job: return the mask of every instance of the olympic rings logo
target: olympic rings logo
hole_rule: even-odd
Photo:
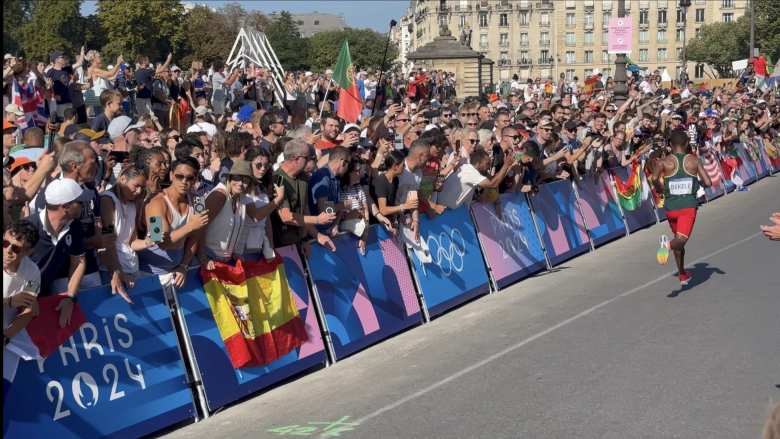
[[[440,268],[444,276],[450,276],[453,271],[460,273],[464,269],[465,240],[459,230],[452,228],[449,235],[444,232],[439,233],[439,235],[429,235],[426,240],[431,255],[434,263]]]
[[[516,209],[507,209],[503,215],[503,219],[494,214],[490,216],[494,239],[499,245],[502,251],[502,259],[509,259],[510,255],[519,255],[525,249],[529,248],[527,240],[522,232],[523,226]]]

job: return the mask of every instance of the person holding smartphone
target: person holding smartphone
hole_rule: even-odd
[[[37,265],[29,258],[39,239],[38,231],[32,224],[26,221],[16,221],[4,232],[3,241],[3,331],[4,347],[17,334],[24,329],[37,313],[37,297],[41,283],[41,274]],[[9,355],[9,351],[4,351],[4,355]]]

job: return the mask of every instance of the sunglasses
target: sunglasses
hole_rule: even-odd
[[[408,122],[411,120],[408,118],[397,118],[396,121],[399,122]]]
[[[174,178],[178,181],[191,183],[195,182],[196,178],[196,176],[192,175],[187,176],[180,174],[174,174]]]
[[[540,127],[539,129],[543,131],[552,131],[552,129],[550,128]]]
[[[467,123],[467,126],[472,127],[476,127],[477,125],[477,123]]]
[[[258,162],[254,164],[255,169],[259,170],[262,169],[266,169],[270,167],[270,163]]]
[[[9,241],[4,239],[3,242],[3,248],[6,249],[10,249],[13,253],[17,254],[21,253],[24,249],[24,248],[15,244],[13,244]]]
[[[176,136],[171,136],[170,139],[174,139],[176,142],[180,142],[181,141],[181,137],[178,135],[174,135]]]
[[[450,113],[442,113],[442,115],[440,116],[445,117],[450,117],[453,115]]]
[[[478,139],[465,139],[471,144],[476,144],[478,143]]]
[[[479,114],[475,112],[471,113],[466,113],[466,116],[469,117],[477,116]]]
[[[37,167],[38,166],[34,163],[30,163],[20,166],[21,170],[30,171],[35,171]]]
[[[230,181],[239,181],[247,185],[251,184],[251,180],[249,177],[240,175],[230,175],[229,178]]]

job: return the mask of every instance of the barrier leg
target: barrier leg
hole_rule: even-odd
[[[578,211],[581,217],[586,230],[586,232],[589,238],[590,250],[595,251],[593,236],[590,229],[589,225],[587,224],[587,220],[583,212],[582,208],[580,204],[580,197],[578,191],[577,185],[576,185],[574,180],[572,179],[571,183],[572,187],[575,197],[575,202]]]
[[[553,269],[552,267],[547,250],[536,220],[535,208],[534,207],[531,199],[526,192],[525,194],[527,203],[531,212],[531,218],[533,222],[535,231],[544,255],[546,264],[548,271]]]
[[[408,248],[405,243],[401,242],[401,246],[403,247],[406,258],[407,263],[414,283],[417,296],[418,300],[423,316],[424,323],[429,323],[431,319],[429,310],[421,289],[417,273],[412,262],[412,256],[410,253]]]
[[[630,229],[628,225],[625,213],[619,201],[617,205],[621,215],[624,224],[625,230],[625,236],[630,236]],[[614,178],[611,172],[607,172],[609,178],[610,184],[609,190],[612,192],[614,199],[618,200]]]
[[[488,275],[490,291],[489,294],[491,294],[499,291],[499,289],[496,281],[491,267],[487,262],[485,249],[479,237],[479,228],[475,219],[473,210],[469,206],[469,213],[472,221],[477,232],[477,239],[480,249],[482,255],[482,259],[486,269]]]
[[[299,256],[302,262],[305,272],[305,277],[309,285],[311,293],[311,298],[314,306],[314,310],[320,326],[327,356],[326,368],[337,361],[331,333],[328,328],[324,311],[322,307],[316,285],[312,278],[308,260],[299,250]]]
[[[171,312],[172,321],[179,340],[179,350],[185,366],[185,370],[188,377],[188,382],[193,394],[193,401],[199,416],[196,421],[208,418],[210,414],[201,374],[197,363],[184,316],[182,314],[178,302],[177,289],[173,287],[162,287]]]

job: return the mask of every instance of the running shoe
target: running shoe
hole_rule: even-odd
[[[665,235],[661,235],[659,242],[660,246],[658,250],[656,255],[658,263],[662,265],[666,265],[668,261],[669,257],[669,238]]]
[[[691,273],[687,271],[683,271],[683,273],[679,275],[680,284],[683,286],[687,286],[692,278],[692,274]]]

